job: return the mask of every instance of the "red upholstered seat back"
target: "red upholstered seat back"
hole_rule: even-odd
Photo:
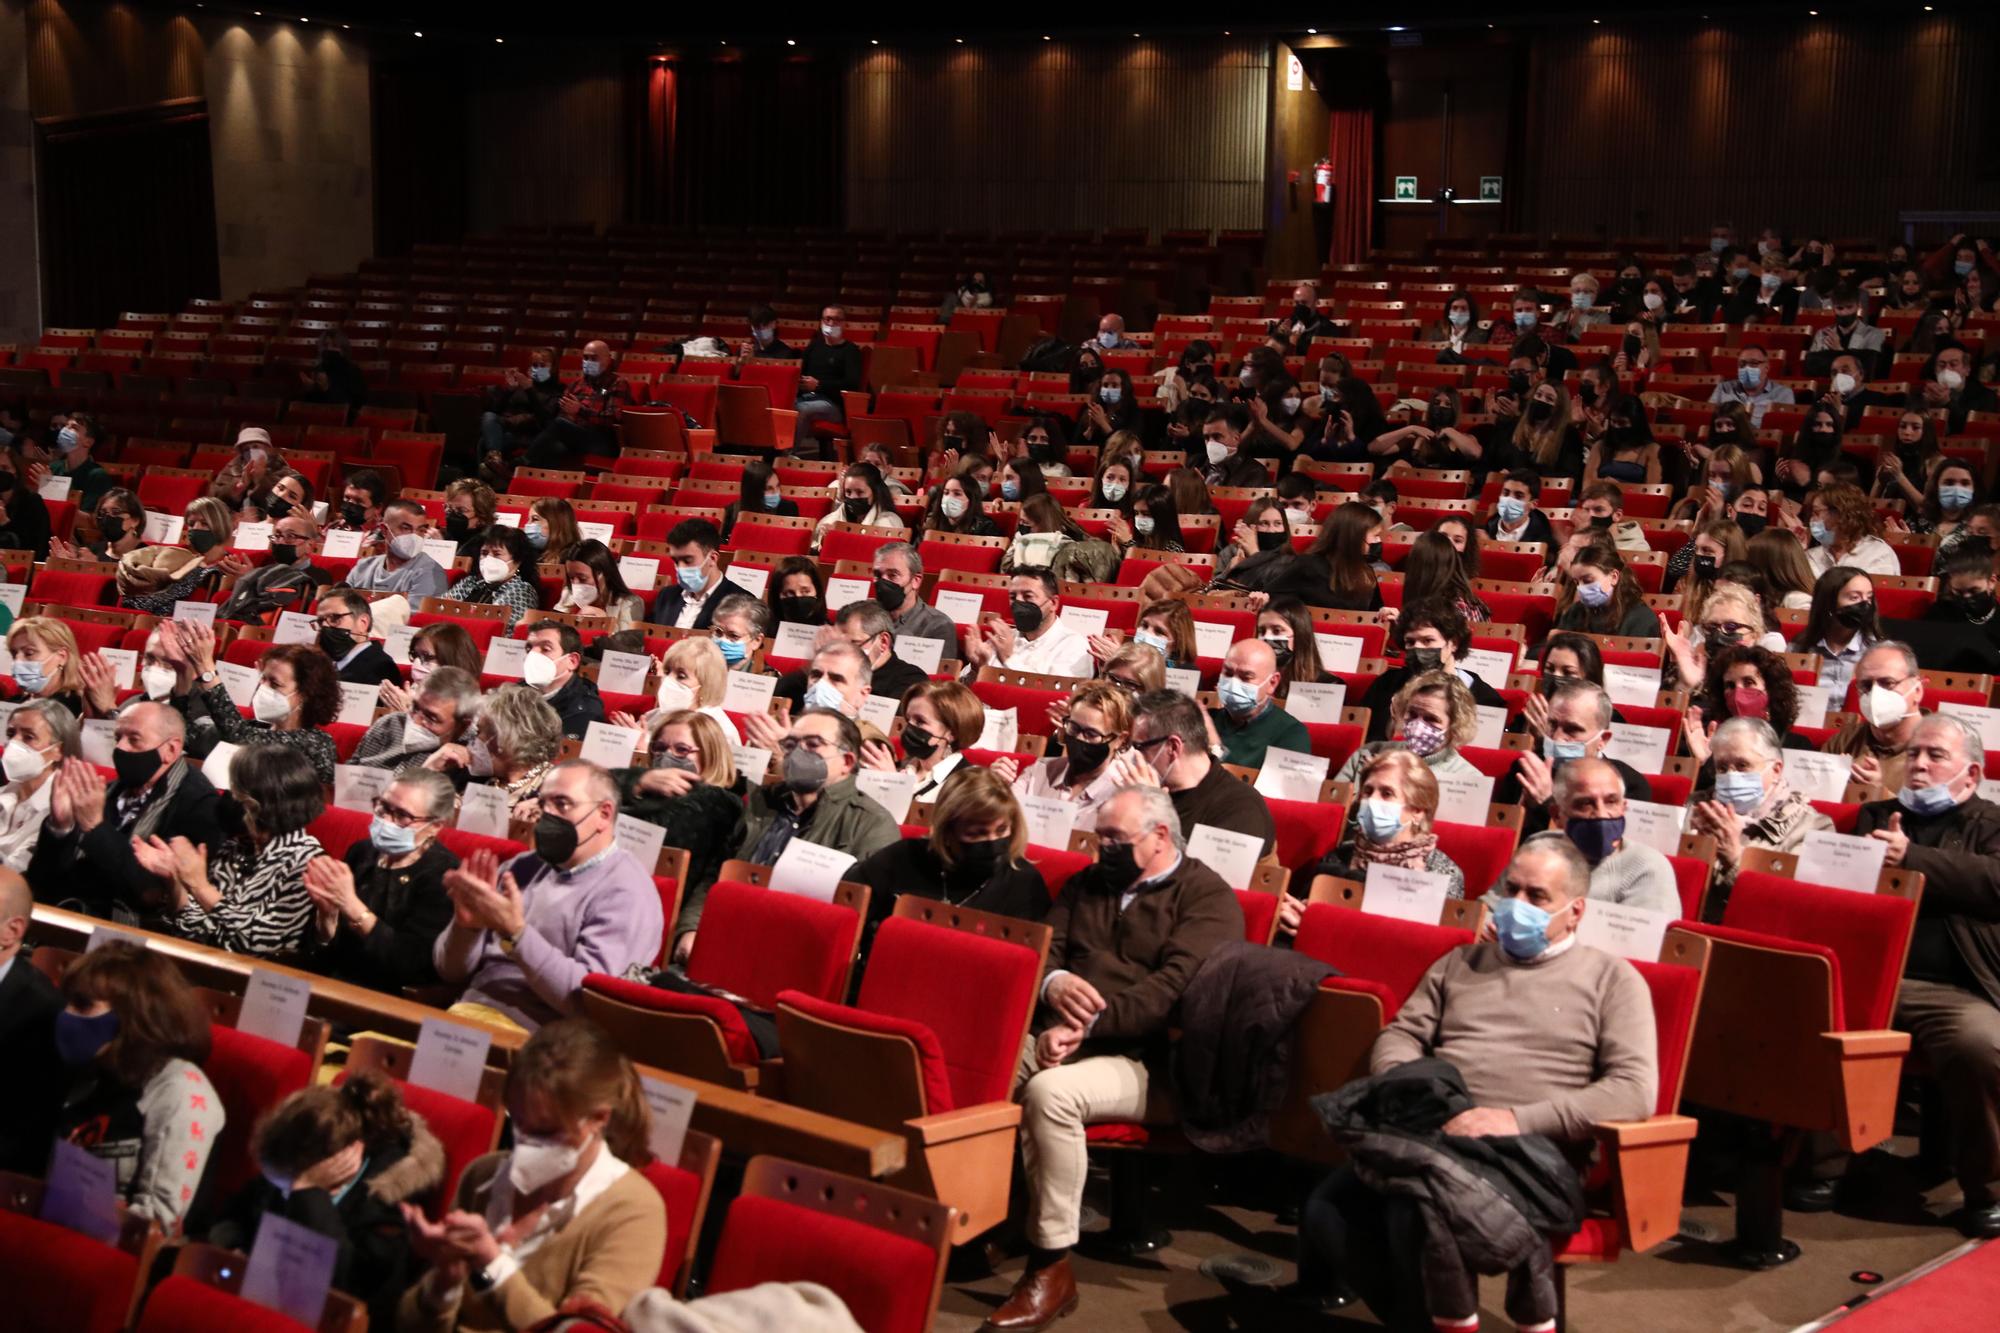
[[[1682,908],[1682,919],[1699,921],[1702,900],[1707,887],[1710,871],[1709,863],[1698,858],[1671,854],[1668,858],[1673,870]]]
[[[1438,821],[1434,826],[1438,839],[1438,849],[1459,866],[1464,878],[1465,896],[1470,899],[1479,897],[1501,877],[1516,847],[1518,834],[1514,828],[1470,825]]]
[[[1452,949],[1474,942],[1471,931],[1396,920],[1326,903],[1308,903],[1295,942],[1296,951],[1334,966],[1347,976],[1375,980],[1387,985],[1399,1003],[1408,997],[1432,965]]]
[[[967,1106],[1008,1099],[1018,1059],[1021,1033],[1036,998],[1042,968],[1034,950],[1022,945],[893,916],[878,929],[858,996],[860,1010],[922,1024],[938,1039],[953,1106]]]
[[[1673,1114],[1678,1110],[1679,1093],[1700,992],[1701,976],[1697,969],[1677,964],[1630,960],[1649,988],[1654,1011],[1657,1037],[1658,1090],[1655,1114]]]
[[[1273,817],[1276,835],[1275,848],[1280,863],[1290,871],[1294,882],[1309,882],[1312,870],[1337,843],[1344,825],[1347,809],[1343,804],[1299,801],[1266,797],[1266,804]]]
[[[634,1007],[669,1014],[696,1015],[708,1018],[719,1027],[730,1060],[735,1064],[754,1065],[761,1059],[755,1040],[736,1005],[717,997],[668,991],[640,982],[593,973],[583,980],[585,989]]]
[[[1886,894],[1866,894],[1805,884],[1763,872],[1745,871],[1738,875],[1724,916],[1725,926],[1809,943],[1829,950],[1839,964],[1834,975],[1836,1005],[1847,1031],[1874,1030],[1888,1028],[1915,912],[1912,901]]]
[[[1067,882],[1075,875],[1093,863],[1093,857],[1086,853],[1040,847],[1030,844],[1026,850],[1025,856],[1040,871],[1049,890],[1051,901],[1059,896]]]
[[[678,1166],[655,1159],[640,1171],[660,1194],[666,1209],[668,1234],[656,1285],[671,1291],[675,1288],[690,1233],[697,1221],[695,1214],[700,1203],[702,1177]]]
[[[1253,890],[1234,890],[1245,924],[1245,938],[1248,943],[1264,944],[1269,942],[1279,907],[1279,894]]]
[[[504,865],[510,859],[528,850],[523,844],[507,839],[450,828],[440,830],[439,843],[463,860],[477,850],[492,850]]]
[[[312,1059],[302,1050],[220,1025],[211,1025],[211,1053],[203,1068],[222,1103],[227,1121],[213,1148],[205,1176],[208,1197],[220,1203],[257,1176],[260,1170],[249,1147],[255,1122],[283,1098],[307,1085],[313,1073]]]
[[[816,999],[794,989],[779,993],[779,1003],[820,1022],[908,1040],[914,1048],[918,1060],[923,1106],[911,1109],[912,1114],[934,1114],[955,1109],[962,1104],[957,1100],[946,1050],[935,1033],[922,1021]],[[979,1098],[983,1101],[1004,1099],[1004,1088],[1001,1098]],[[787,1020],[780,1015],[781,1030]]]
[[[1328,758],[1331,772],[1337,772],[1358,749],[1365,738],[1362,726],[1345,723],[1327,723],[1305,722],[1309,738],[1309,752],[1316,756]]]
[[[1039,689],[993,681],[975,681],[972,687],[975,694],[986,708],[999,710],[1016,709],[1018,730],[1021,735],[1051,735],[1052,724],[1047,714],[1050,704],[1066,699],[1066,692]]]
[[[351,845],[367,838],[371,817],[368,813],[327,806],[321,815],[308,825],[307,831],[317,839],[328,855],[337,859],[342,858]]]
[[[12,1211],[0,1210],[0,1281],[7,1291],[8,1326],[24,1333],[117,1333],[124,1325],[139,1265],[136,1256],[63,1227]]]
[[[139,1333],[214,1333],[225,1329],[232,1333],[306,1333],[307,1326],[279,1313],[184,1275],[170,1275],[150,1292],[137,1327]]]
[[[719,881],[710,889],[686,971],[691,978],[745,997],[760,1008],[772,1008],[779,990],[797,989],[819,998],[838,1001],[841,981],[853,948],[857,914],[846,907],[730,881]]]
[[[116,594],[114,575],[108,569],[102,574],[78,570],[62,570],[44,569],[35,575],[32,582],[34,600],[85,608],[111,604]]]
[[[826,1286],[840,1297],[857,1323],[870,1333],[922,1333],[926,1325],[935,1265],[935,1253],[924,1245],[845,1218],[820,1213],[783,1200],[748,1196],[732,1201],[705,1288],[710,1294],[743,1289],[768,1281],[812,1281]]]
[[[492,639],[504,631],[506,623],[504,619],[455,615],[444,613],[422,611],[411,614],[408,623],[418,627],[435,623],[452,623],[464,628],[473,640],[474,646],[482,661],[490,647]]]

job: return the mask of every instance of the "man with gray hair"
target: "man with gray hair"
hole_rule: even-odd
[[[1524,809],[1523,836],[1550,828],[1550,810],[1556,770],[1564,763],[1579,758],[1600,758],[1612,738],[1613,705],[1604,687],[1589,681],[1563,678],[1549,702],[1538,750],[1523,754],[1493,793],[1496,804],[1521,804]],[[1606,758],[1619,775],[1626,800],[1650,801],[1652,792],[1646,778],[1624,761]]]
[[[1644,1119],[1655,1109],[1658,1080],[1654,1015],[1647,985],[1629,962],[1577,942],[1592,876],[1588,863],[1566,839],[1543,835],[1517,849],[1499,885],[1485,896],[1493,921],[1481,941],[1445,954],[1431,968],[1372,1047],[1370,1073],[1378,1076],[1417,1059],[1436,1058],[1457,1068],[1472,1105],[1442,1125],[1443,1134],[1465,1137],[1545,1136],[1586,1157],[1597,1124]],[[1465,1293],[1464,1308],[1440,1308],[1424,1277],[1425,1226],[1416,1198],[1376,1193],[1349,1167],[1333,1173],[1311,1196],[1301,1220],[1300,1286],[1304,1294],[1327,1296],[1341,1283],[1365,1299],[1384,1325],[1392,1329],[1474,1327],[1478,1321],[1476,1288]],[[1508,1312],[1520,1328],[1554,1328],[1554,1308],[1534,1308],[1536,1283],[1509,1283]]]
[[[895,635],[942,640],[946,645],[946,656],[955,656],[957,649],[956,625],[944,613],[922,601],[923,565],[917,546],[906,542],[892,542],[876,548],[871,565],[874,599],[891,616]]]
[[[1626,839],[1626,798],[1620,774],[1611,761],[1601,758],[1579,758],[1562,763],[1554,778],[1554,791],[1548,808],[1549,830],[1567,837],[1591,868],[1589,897],[1680,916],[1682,906],[1672,865],[1658,849]]]
[[[385,714],[370,725],[348,763],[396,770],[439,749],[442,745],[459,741],[470,725],[480,699],[479,682],[469,671],[442,665],[432,670],[413,690],[408,711]]]
[[[1968,1236],[2000,1237],[2000,885],[2000,807],[1976,794],[1985,770],[1979,730],[1961,717],[1940,713],[1916,720],[1905,751],[1903,784],[1895,798],[1862,805],[1854,831],[1884,843],[1884,865],[1923,873],[1925,879],[1920,912],[1912,936],[1894,1018],[1895,1026],[1909,1032],[1942,1088],[1949,1150],[1964,1199],[1955,1221]]]
[[[1066,1256],[1078,1237],[1087,1166],[1085,1126],[1105,1120],[1160,1120],[1166,1116],[1168,1027],[1182,992],[1212,951],[1244,936],[1244,917],[1233,892],[1212,869],[1185,856],[1183,834],[1171,797],[1157,785],[1134,785],[1119,788],[1098,808],[1098,861],[1073,877],[1046,919],[1053,930],[1040,1010],[1017,1072],[1017,1094],[1022,1102],[1022,1153],[1030,1201],[1026,1233],[1031,1247],[1027,1268],[1005,1303],[986,1322],[990,1329],[1038,1329],[1073,1309],[1079,1296]]]
[[[892,622],[888,612],[870,599],[843,606],[834,623],[816,635],[814,656],[805,667],[781,676],[773,697],[791,700],[795,712],[808,704],[839,708],[857,718],[863,696],[870,693],[898,699],[928,677],[922,669],[894,655]],[[821,654],[851,653],[866,669],[839,668],[840,680],[814,698],[813,693],[818,684]],[[837,704],[836,693],[847,701]]]
[[[1852,780],[1893,791],[1902,786],[1906,751],[1923,711],[1925,684],[1914,649],[1901,641],[1884,640],[1871,645],[1858,660],[1852,681],[1857,701],[1857,715],[1838,729],[1825,746],[1827,754],[1847,754],[1853,758]]]

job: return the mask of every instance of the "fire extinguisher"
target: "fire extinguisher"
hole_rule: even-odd
[[[1333,200],[1333,165],[1330,159],[1324,156],[1313,165],[1314,203],[1322,205],[1332,204]]]

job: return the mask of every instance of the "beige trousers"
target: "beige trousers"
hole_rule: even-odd
[[[1117,1120],[1157,1123],[1171,1119],[1171,1099],[1166,1089],[1151,1089],[1148,1068],[1138,1060],[1112,1055],[1087,1057],[1050,1069],[1038,1068],[1032,1033],[1024,1044],[1014,1089],[1023,1106],[1021,1148],[1030,1198],[1026,1238],[1039,1249],[1061,1249],[1073,1246],[1078,1239],[1087,1168],[1086,1125]]]

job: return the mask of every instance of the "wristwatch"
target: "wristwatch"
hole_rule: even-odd
[[[211,669],[200,674],[197,680],[206,685],[214,685],[219,679],[219,674],[215,669]]]

